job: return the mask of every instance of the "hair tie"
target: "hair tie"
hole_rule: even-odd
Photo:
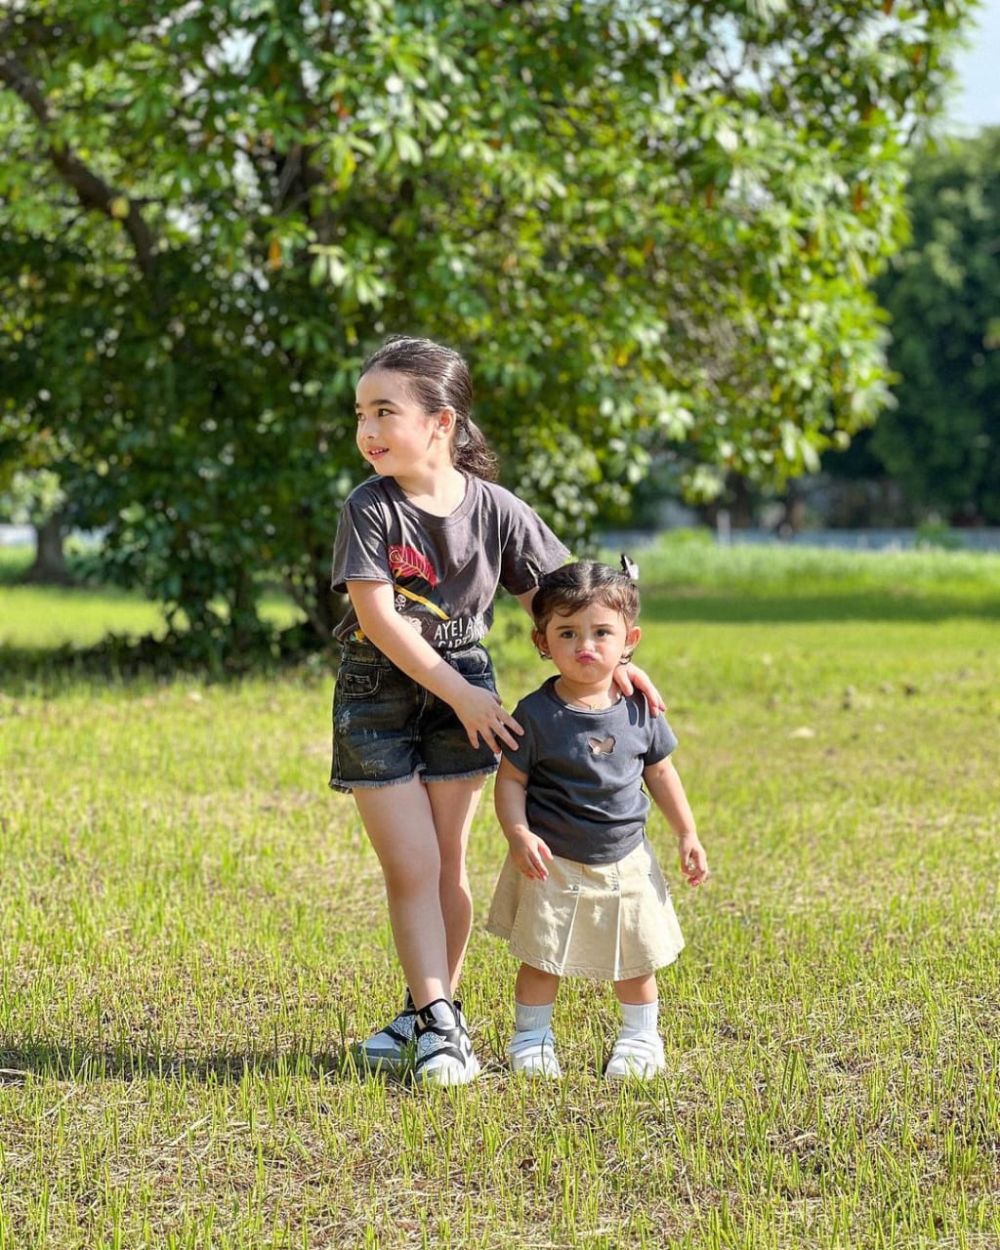
[[[639,578],[639,569],[637,564],[633,561],[623,552],[621,555],[621,569],[623,573],[631,582],[638,582]]]

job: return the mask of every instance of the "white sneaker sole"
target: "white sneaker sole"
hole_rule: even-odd
[[[613,1067],[610,1061],[604,1073],[604,1078],[611,1081],[632,1080],[651,1080],[666,1070],[665,1062],[659,1064],[634,1060]]]
[[[415,1083],[421,1085],[456,1086],[470,1083],[478,1077],[481,1070],[478,1060],[474,1058],[469,1062],[462,1064],[455,1060],[445,1058],[434,1066],[426,1065],[420,1071],[413,1074]]]
[[[546,1080],[561,1080],[563,1075],[561,1068],[554,1067],[550,1064],[540,1064],[538,1065],[528,1065],[511,1068],[512,1074],[520,1078]]]
[[[563,1074],[557,1059],[553,1053],[544,1053],[539,1054],[521,1055],[508,1055],[511,1071],[515,1075],[535,1078],[560,1079]]]

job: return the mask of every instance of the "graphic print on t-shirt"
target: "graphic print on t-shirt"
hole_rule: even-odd
[[[439,580],[429,559],[413,547],[406,545],[391,545],[388,550],[388,558],[396,589],[396,609],[401,613],[405,612],[407,600],[421,605],[441,620],[448,620],[448,614],[430,597]]]
[[[391,545],[387,550],[396,592],[395,606],[398,612],[426,637],[429,642],[439,650],[455,649],[468,645],[483,636],[487,629],[482,616],[460,616],[452,619],[439,600],[438,577],[429,558],[411,545]],[[426,615],[432,615],[439,623],[432,628],[425,628]]]

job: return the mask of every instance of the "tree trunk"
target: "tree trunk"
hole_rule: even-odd
[[[61,517],[56,514],[43,524],[35,526],[36,536],[36,555],[33,563],[25,575],[25,581],[36,584],[57,585],[69,585],[73,580],[67,567],[63,545],[63,530]]]

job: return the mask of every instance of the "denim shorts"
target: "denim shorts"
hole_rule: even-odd
[[[498,757],[482,743],[473,748],[461,723],[451,707],[400,670],[370,643],[349,641],[344,644],[333,699],[333,730],[330,787],[341,792],[403,783],[419,775],[423,782],[461,779],[494,773],[498,766]],[[496,693],[492,662],[486,649],[478,645],[457,652],[442,653],[442,657],[471,684]]]

